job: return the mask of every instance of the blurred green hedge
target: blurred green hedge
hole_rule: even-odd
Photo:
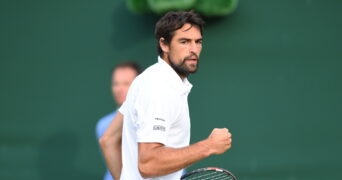
[[[203,16],[208,17],[219,17],[228,15],[232,13],[236,8],[238,4],[238,0],[126,0],[127,6],[129,10],[135,13],[141,14],[150,13],[159,14],[163,14],[169,11],[184,10],[188,10],[192,9],[199,13]]]

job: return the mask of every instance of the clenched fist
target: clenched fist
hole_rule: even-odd
[[[210,148],[211,154],[221,154],[231,148],[232,139],[232,135],[231,134],[228,130],[227,128],[215,128],[211,133],[207,139],[208,147]]]

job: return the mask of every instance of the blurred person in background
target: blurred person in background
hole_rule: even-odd
[[[128,90],[132,82],[139,73],[140,75],[140,68],[138,64],[133,62],[125,61],[115,66],[112,71],[111,84],[111,89],[112,95],[117,106],[117,108],[120,107],[125,100]],[[116,108],[115,110],[114,110],[110,113],[106,115],[99,120],[96,125],[96,135],[97,139],[101,138],[105,131],[112,121],[115,116],[117,112]],[[107,169],[104,178],[104,180],[113,180],[112,176],[108,170]]]

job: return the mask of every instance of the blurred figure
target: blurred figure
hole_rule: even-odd
[[[125,100],[129,87],[137,75],[140,74],[140,69],[139,65],[133,62],[123,62],[114,67],[112,71],[111,85],[111,89],[113,97],[117,106],[117,108],[120,107]],[[107,128],[110,124],[117,112],[117,110],[114,110],[114,111],[101,118],[97,123],[96,126],[96,134],[98,140],[103,135]],[[107,170],[104,177],[104,180],[111,180],[113,179],[109,171]]]

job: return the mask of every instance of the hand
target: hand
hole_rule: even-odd
[[[214,128],[212,132],[207,139],[208,141],[208,147],[210,148],[211,152],[211,154],[221,154],[231,148],[232,139],[232,135],[231,134],[228,130],[227,128]]]

